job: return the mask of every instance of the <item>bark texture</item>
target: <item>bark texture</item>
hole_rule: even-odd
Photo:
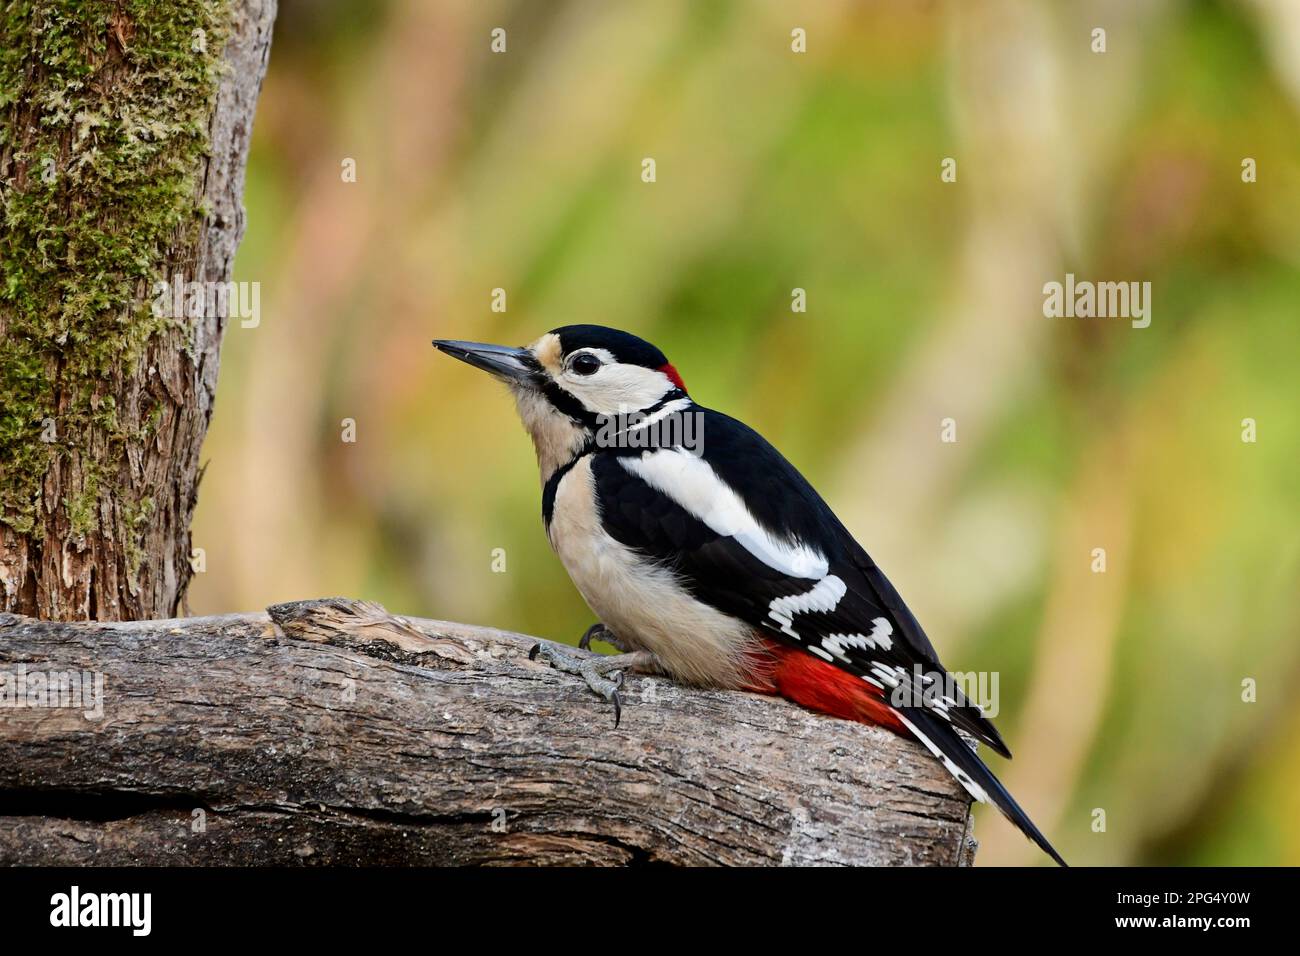
[[[0,864],[718,864],[723,865],[968,864],[974,855],[968,797],[921,746],[879,729],[821,717],[779,700],[755,695],[682,689],[660,679],[627,677],[621,727],[614,729],[610,707],[577,680],[526,657],[536,638],[447,622],[389,617],[378,605],[330,599],[271,607],[269,613],[137,623],[56,623],[0,614],[0,701],[22,701],[0,713]],[[32,689],[37,673],[95,671],[104,677],[103,716],[87,719],[82,707],[62,706]]]
[[[221,338],[228,320],[204,303],[175,315],[158,313],[156,282],[228,282],[245,221],[240,199],[254,109],[269,54],[276,0],[91,0],[78,4],[17,0],[0,13],[0,187],[5,213],[0,242],[0,609],[48,619],[127,619],[176,616],[191,575],[189,529],[200,476],[199,452],[212,412]]]

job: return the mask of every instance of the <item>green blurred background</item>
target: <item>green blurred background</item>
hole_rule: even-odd
[[[283,0],[247,174],[248,227],[235,278],[262,283],[262,325],[228,330],[193,543],[207,554],[189,601],[198,614],[337,593],[374,599],[401,613],[488,624],[571,641],[593,620],[544,540],[533,452],[502,387],[429,348],[433,336],[522,343],[557,325],[586,321],[622,327],[660,344],[700,400],[757,426],[813,481],[907,597],[951,669],[1000,672],[1000,724],[1018,759],[992,765],[1072,863],[1300,864],[1300,714],[1289,707],[1300,679],[1300,387],[1300,3],[1284,0],[1197,2],[807,2],[532,2]],[[1043,284],[1069,272],[1083,279],[1152,282],[1152,322],[1043,318]],[[1044,861],[1016,831],[981,807],[981,864]],[[507,30],[507,53],[489,52],[492,28]],[[957,159],[957,183],[940,182],[942,158]],[[807,30],[807,53],[790,51],[792,28]],[[642,158],[657,160],[657,183],[640,181]],[[790,311],[793,288],[807,289],[807,313]],[[957,421],[957,442],[940,442],[941,419]],[[1092,53],[1092,28],[1106,28],[1107,53]],[[1243,158],[1258,162],[1258,183],[1242,183]],[[1107,572],[1092,573],[1093,548],[1106,548]],[[1246,417],[1258,421],[1258,442],[1241,441]],[[342,182],[343,159],[357,161],[357,183]],[[342,419],[356,420],[356,443],[341,441]],[[504,315],[489,308],[496,287],[508,294]],[[1258,701],[1242,701],[1244,679],[1257,681]],[[492,572],[494,548],[505,548],[506,572]]]

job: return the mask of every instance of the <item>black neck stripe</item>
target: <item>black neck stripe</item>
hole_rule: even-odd
[[[573,419],[581,425],[593,430],[598,426],[598,420],[596,414],[590,411],[576,398],[551,381],[547,381],[542,387],[543,394],[549,402],[555,409]]]
[[[579,460],[593,450],[593,445],[588,441],[573,457],[554,471],[545,484],[542,499],[542,513],[544,525],[548,530],[551,523],[558,486],[563,477],[574,467]]]
[[[669,404],[680,399],[688,397],[684,391],[679,388],[674,387],[663,396],[656,404],[645,410],[643,414],[648,417],[661,410]]]
[[[602,416],[586,408],[579,400],[552,381],[548,381],[542,387],[543,394],[553,408],[594,432],[599,426]],[[659,401],[646,410],[630,410],[629,414],[640,412],[648,416],[664,408],[667,404],[689,396],[681,389],[674,387],[661,397]]]

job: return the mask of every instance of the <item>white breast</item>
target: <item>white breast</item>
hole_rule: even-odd
[[[671,572],[648,562],[609,535],[601,526],[595,503],[594,483],[588,456],[579,460],[558,484],[549,532],[551,542],[576,587],[599,619],[628,645],[653,652],[672,676],[684,682],[707,686],[740,687],[748,683],[747,676],[759,658],[753,630],[745,623],[698,601],[678,583]]]

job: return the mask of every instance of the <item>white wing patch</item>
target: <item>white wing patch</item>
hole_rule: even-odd
[[[834,633],[822,638],[822,646],[836,656],[848,661],[847,649],[851,647],[861,651],[878,650],[889,651],[892,646],[892,625],[885,617],[877,617],[872,620],[873,627],[869,635],[864,635],[859,633],[847,634]]]
[[[829,566],[826,557],[811,547],[786,541],[768,531],[759,524],[737,493],[719,477],[705,460],[683,449],[660,449],[635,457],[620,457],[623,467],[677,503],[719,535],[731,537],[766,565],[787,575],[800,578],[825,579]]]
[[[901,666],[895,665],[891,666],[878,663],[872,663],[869,667],[877,679],[895,690],[900,686],[901,679],[906,677],[906,672]]]
[[[806,593],[774,598],[769,604],[769,617],[779,624],[782,631],[799,640],[800,636],[793,628],[793,615],[802,613],[833,611],[847,591],[847,587],[841,579],[834,575],[827,575],[820,580]],[[818,653],[828,661],[832,658],[825,650],[810,645],[809,649]]]
[[[888,619],[880,616],[872,620],[873,627],[867,641],[882,650],[889,651],[892,646],[892,626]]]

